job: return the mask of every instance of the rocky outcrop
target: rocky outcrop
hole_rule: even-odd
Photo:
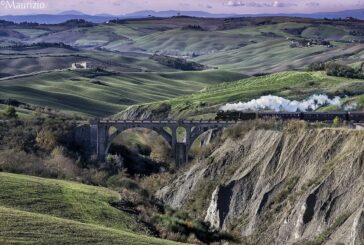
[[[190,210],[203,217],[214,226],[225,230],[239,232],[249,242],[255,244],[300,244],[310,242],[317,244],[364,244],[364,143],[364,131],[343,129],[319,129],[293,128],[282,130],[250,130],[237,139],[225,138],[210,156],[196,161],[169,185],[158,191],[157,196],[173,207]],[[192,210],[199,206],[201,210]],[[201,205],[205,201],[206,205]]]

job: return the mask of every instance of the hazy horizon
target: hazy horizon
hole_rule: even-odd
[[[211,13],[228,14],[267,14],[290,13],[304,13],[333,12],[356,9],[364,9],[364,0],[349,0],[344,2],[337,0],[283,0],[279,1],[259,0],[254,1],[234,0],[187,0],[183,1],[179,0],[174,1],[160,0],[107,0],[98,2],[95,0],[65,0],[61,2],[53,0],[0,0],[0,15],[44,14],[57,14],[62,12],[74,10],[91,15],[103,14],[118,15],[122,15],[134,12],[147,10],[160,11],[166,11],[170,10],[179,11],[202,11]]]

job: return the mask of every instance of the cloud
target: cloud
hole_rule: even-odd
[[[309,2],[305,4],[307,7],[319,7],[320,5],[320,3],[318,2]]]
[[[245,6],[245,5],[244,3],[240,1],[231,0],[229,1],[224,5],[235,7],[241,6]]]
[[[245,7],[260,8],[267,7],[271,8],[274,7],[278,8],[289,7],[299,6],[297,4],[293,3],[288,3],[276,1],[272,2],[259,3],[257,2],[245,2],[237,0],[230,0],[223,5],[225,5],[233,7]]]
[[[286,7],[293,7],[298,5],[294,3],[285,3],[277,1],[276,0],[273,4],[273,7],[283,8]]]

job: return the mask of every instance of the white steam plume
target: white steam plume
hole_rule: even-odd
[[[248,102],[241,102],[233,104],[227,104],[219,109],[226,111],[249,111],[272,110],[278,112],[282,111],[289,112],[298,112],[313,111],[324,105],[334,105],[341,106],[340,97],[336,97],[331,99],[326,95],[322,94],[310,96],[307,100],[299,101],[293,100],[293,101],[277,96],[270,95],[266,96],[263,96],[258,99],[254,99]]]

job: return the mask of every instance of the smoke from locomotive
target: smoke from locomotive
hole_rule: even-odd
[[[335,97],[331,100],[327,95],[321,94],[315,95],[310,96],[307,100],[299,101],[293,100],[293,101],[277,96],[271,95],[263,96],[257,99],[254,99],[248,102],[241,102],[233,104],[227,104],[221,107],[220,110],[227,111],[254,111],[269,110],[277,112],[283,112],[281,111],[290,112],[299,112],[313,111],[324,105],[332,105],[341,106],[340,97]]]

